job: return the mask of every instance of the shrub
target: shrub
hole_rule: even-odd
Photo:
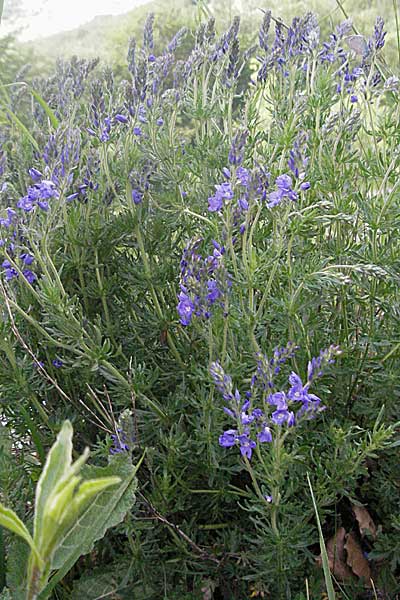
[[[186,33],[181,29],[166,47],[158,47],[153,35],[153,15],[147,19],[142,43],[129,43],[127,78],[117,85],[111,70],[81,58],[59,64],[55,76],[34,82],[29,101],[14,106],[7,97],[2,104],[0,171],[3,322],[1,328],[0,392],[3,417],[13,432],[14,449],[35,456],[19,477],[35,481],[54,431],[66,416],[72,421],[80,445],[93,444],[100,465],[109,452],[139,454],[148,449],[140,472],[138,504],[127,520],[63,581],[74,598],[116,592],[120,597],[141,598],[176,598],[304,597],[306,578],[314,597],[322,587],[322,574],[315,561],[320,542],[307,480],[308,472],[327,540],[341,525],[349,532],[357,527],[350,506],[364,503],[381,527],[377,544],[390,556],[396,540],[388,523],[398,511],[398,468],[394,437],[398,408],[398,197],[399,139],[398,82],[381,58],[386,32],[379,18],[369,39],[354,34],[348,20],[322,39],[317,20],[311,13],[286,25],[264,13],[257,48],[241,48],[238,18],[220,35],[212,19],[199,25],[189,55],[178,60],[174,56]],[[383,593],[395,593],[394,569],[382,562],[372,564],[376,588]],[[351,597],[362,596],[365,579],[356,570],[346,582]],[[356,545],[369,553],[374,540],[357,538]],[[32,498],[21,489],[14,503]]]

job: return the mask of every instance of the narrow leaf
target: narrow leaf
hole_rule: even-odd
[[[34,89],[30,88],[29,88],[32,95],[40,105],[43,109],[48,117],[52,125],[55,129],[57,129],[59,125],[59,121],[50,107],[45,101]]]
[[[38,144],[29,131],[26,127],[14,113],[10,110],[6,108],[7,113],[11,119],[17,126],[23,134],[31,143],[38,152],[39,152],[39,148]]]
[[[334,600],[336,598],[329,566],[329,561],[324,539],[317,506],[312,487],[310,479],[307,472],[307,479],[310,490],[312,500],[316,517],[319,534],[320,547],[321,551],[322,563],[324,573],[325,583],[329,600]]]

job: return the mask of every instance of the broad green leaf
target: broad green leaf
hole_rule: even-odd
[[[121,482],[121,477],[106,477],[104,478],[96,478],[98,479],[84,481],[80,486],[74,498],[74,504],[76,508],[77,512],[81,510],[93,496],[101,492],[107,488],[115,485]]]
[[[55,553],[52,563],[52,569],[59,570],[51,579],[49,583],[39,598],[46,598],[56,584],[60,581],[76,562],[80,556],[89,553],[92,549],[95,541],[103,537],[107,529],[120,523],[135,501],[136,480],[135,475],[137,468],[132,465],[128,456],[120,455],[111,458],[108,467],[85,467],[83,474],[91,479],[109,477],[119,477],[122,481],[111,489],[107,489],[99,493],[97,497],[86,509],[80,517],[70,528]]]
[[[35,540],[40,548],[43,541],[43,524],[45,507],[49,497],[54,493],[54,489],[66,474],[71,466],[72,458],[72,439],[73,431],[71,423],[67,420],[65,421],[59,434],[48,455],[41,475],[37,484],[35,506],[34,533]]]
[[[70,509],[73,500],[73,496],[76,489],[82,478],[75,476],[73,476],[67,480],[64,486],[62,486],[59,492],[51,494],[46,502],[45,513],[45,521],[49,518],[53,520],[56,524],[61,524],[65,513]]]
[[[26,541],[40,562],[41,560],[38,552],[34,542],[28,530],[24,524],[14,511],[5,507],[0,503],[0,525],[6,528],[19,536]]]

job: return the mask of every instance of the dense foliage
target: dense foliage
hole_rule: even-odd
[[[117,84],[110,69],[93,60],[59,61],[53,77],[2,86],[0,121],[1,267],[0,391],[2,420],[0,468],[2,502],[30,518],[35,484],[49,446],[65,418],[72,420],[79,449],[90,444],[99,465],[105,464],[109,454],[129,453],[135,462],[146,451],[138,476],[138,500],[133,510],[57,586],[54,598],[180,598],[317,598],[324,589],[317,524],[307,479],[309,475],[326,541],[337,532],[346,532],[346,571],[331,566],[344,598],[394,598],[399,591],[399,470],[396,432],[399,386],[399,163],[399,80],[383,60],[384,23],[379,17],[369,38],[360,36],[348,20],[324,37],[313,14],[294,19],[290,26],[264,13],[257,47],[241,48],[238,18],[220,35],[212,19],[202,22],[194,33],[181,29],[164,48],[153,37],[153,15],[147,18],[142,43],[130,40],[125,79]],[[24,550],[6,537],[0,548],[9,594],[21,584]],[[364,534],[354,515],[362,504],[378,527]]]

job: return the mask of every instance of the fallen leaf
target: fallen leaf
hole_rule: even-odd
[[[360,532],[363,537],[366,533],[370,533],[373,539],[375,540],[377,536],[377,529],[375,524],[372,518],[366,508],[362,506],[352,505],[352,508],[358,523]]]
[[[363,553],[362,549],[353,532],[346,535],[346,540],[344,547],[347,553],[347,563],[351,568],[354,574],[361,578],[363,578],[366,586],[371,587],[371,573],[369,564]]]
[[[337,580],[342,581],[353,577],[353,573],[346,563],[346,557],[344,544],[345,540],[346,532],[344,528],[340,527],[332,538],[330,538],[326,544],[326,548],[328,557],[329,568]],[[318,564],[322,566],[322,559],[320,555],[317,560]]]

